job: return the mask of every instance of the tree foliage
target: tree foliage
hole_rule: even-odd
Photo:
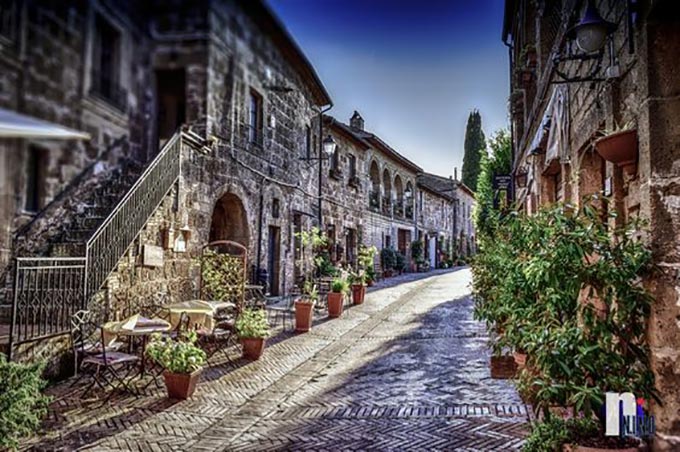
[[[462,182],[475,192],[477,189],[477,184],[482,156],[487,153],[485,151],[486,147],[485,138],[482,128],[480,111],[475,110],[470,113],[467,123],[464,145],[464,151],[462,171]]]
[[[512,160],[512,145],[510,135],[506,129],[500,129],[494,134],[489,143],[491,150],[490,156],[483,152],[481,163],[481,169],[478,180],[475,209],[473,213],[473,219],[480,246],[484,246],[484,239],[492,234],[493,230],[498,223],[499,216],[499,212],[494,209],[494,204],[493,179],[495,174],[508,174],[511,172]]]

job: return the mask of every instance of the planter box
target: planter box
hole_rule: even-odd
[[[266,342],[264,338],[243,338],[241,339],[243,350],[243,357],[250,360],[258,360],[263,354]]]
[[[168,395],[171,399],[178,399],[185,400],[192,396],[194,392],[202,370],[200,369],[190,374],[177,374],[166,371],[163,373]]]
[[[357,305],[362,304],[363,304],[366,290],[366,286],[362,284],[355,284],[351,286],[352,292],[353,304]]]
[[[306,332],[310,330],[312,326],[313,314],[313,310],[314,304],[309,302],[295,301],[295,317],[296,321],[295,332]]]
[[[337,318],[341,316],[343,311],[344,297],[343,293],[330,292],[328,295],[328,318]]]
[[[513,356],[492,356],[490,360],[490,365],[491,377],[495,379],[511,379],[515,377],[517,370],[517,365]]]

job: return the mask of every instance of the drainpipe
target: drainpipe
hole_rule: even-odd
[[[317,203],[318,213],[317,217],[318,221],[318,226],[321,231],[322,227],[322,184],[323,162],[323,115],[331,109],[332,109],[333,105],[331,102],[326,109],[319,108],[319,138],[318,161],[318,198]]]
[[[251,281],[255,284],[259,284],[259,278],[261,262],[262,235],[263,229],[264,198],[264,188],[266,180],[266,177],[263,176],[261,181],[260,188],[259,201],[258,224],[257,256],[256,261],[256,266],[254,274]]]

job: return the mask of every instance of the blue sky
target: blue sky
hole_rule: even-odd
[[[507,126],[508,68],[507,49],[500,40],[504,0],[413,0],[269,0],[270,5],[284,23],[313,64],[334,101],[332,115],[346,122],[356,108],[364,117],[367,129],[377,134],[396,149],[428,171],[445,176],[452,174],[454,165],[461,168],[465,127],[468,114],[473,109],[480,109],[484,131],[488,137],[496,129]]]

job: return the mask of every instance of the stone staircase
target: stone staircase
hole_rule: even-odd
[[[85,244],[134,183],[143,170],[142,166],[128,159],[122,159],[95,174],[91,171],[76,184],[68,186],[57,198],[61,198],[58,205],[51,205],[36,216],[36,221],[16,237],[14,251],[15,257],[70,257],[83,256],[85,252]],[[12,313],[12,293],[14,281],[14,269],[12,263],[0,273],[0,352],[8,341],[9,329]]]

